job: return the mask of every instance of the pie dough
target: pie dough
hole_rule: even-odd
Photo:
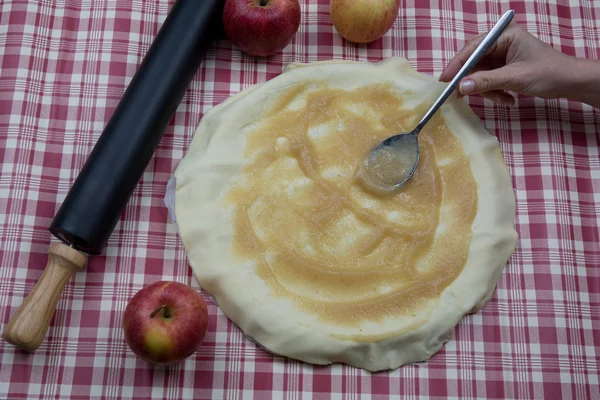
[[[515,200],[509,173],[503,161],[497,139],[489,133],[463,100],[451,97],[420,134],[421,158],[415,175],[398,193],[383,195],[370,190],[356,178],[362,160],[380,140],[398,132],[411,130],[445,85],[412,69],[404,58],[392,58],[379,63],[336,61],[289,65],[280,76],[242,91],[207,113],[199,125],[187,153],[175,171],[174,215],[192,268],[202,288],[215,297],[223,312],[249,336],[273,353],[317,364],[340,362],[373,371],[396,368],[407,363],[427,360],[448,341],[463,315],[478,311],[490,299],[498,278],[515,247],[518,236],[514,228]]]

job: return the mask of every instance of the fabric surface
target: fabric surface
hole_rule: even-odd
[[[215,43],[195,78],[115,230],[103,255],[90,258],[88,265],[68,282],[44,342],[37,351],[29,355],[0,340],[0,399],[166,398],[171,399],[381,399],[402,394],[403,398],[599,399],[600,351],[600,112],[580,103],[519,97],[516,107],[505,109],[479,97],[470,97],[469,103],[491,133],[497,136],[513,179],[517,202],[518,246],[500,279],[495,294],[483,310],[462,320],[452,340],[428,362],[376,374],[341,365],[317,367],[270,355],[251,342],[210,302],[209,325],[204,343],[195,355],[170,369],[153,368],[135,357],[125,343],[121,322],[127,302],[141,287],[161,279],[183,282],[199,290],[163,201],[167,181],[182,156],[203,113],[243,88],[275,77],[286,63],[338,59],[378,61],[392,55],[405,56],[418,71],[437,75],[468,38],[488,30],[509,6],[516,10],[516,20],[537,36],[567,54],[600,59],[600,3],[591,1],[477,0],[402,0],[399,18],[390,32],[370,46],[345,43],[330,25],[328,0],[302,0],[302,21],[299,33],[283,52],[266,61],[246,57],[224,40]],[[174,2],[165,0],[3,0],[0,5],[0,315],[3,328],[41,275],[52,238],[47,228]]]

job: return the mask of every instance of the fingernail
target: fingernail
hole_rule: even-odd
[[[459,90],[463,95],[467,95],[473,92],[475,85],[474,81],[470,80],[465,80],[461,82]]]

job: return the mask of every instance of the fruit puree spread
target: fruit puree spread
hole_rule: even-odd
[[[415,174],[398,193],[382,195],[366,190],[355,178],[361,163],[378,142],[398,132],[408,131],[417,117],[414,112],[403,108],[402,96],[385,84],[369,86],[350,91],[330,88],[325,83],[307,82],[287,88],[262,118],[248,128],[245,156],[247,161],[225,196],[225,202],[232,210],[234,255],[239,259],[248,259],[255,263],[257,272],[277,295],[288,297],[305,310],[335,324],[357,326],[366,320],[375,321],[401,314],[409,314],[425,302],[436,298],[460,273],[465,263],[471,238],[471,227],[477,208],[477,186],[459,141],[448,129],[442,117],[437,114],[419,135],[420,161]]]

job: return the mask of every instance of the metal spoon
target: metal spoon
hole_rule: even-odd
[[[365,162],[364,168],[371,179],[375,180],[379,190],[391,191],[400,187],[414,175],[419,159],[418,135],[422,129],[452,93],[458,84],[472,69],[495,42],[512,20],[515,12],[509,9],[500,19],[486,36],[436,101],[432,105],[413,131],[409,133],[402,133],[389,137],[378,144],[369,155]]]

